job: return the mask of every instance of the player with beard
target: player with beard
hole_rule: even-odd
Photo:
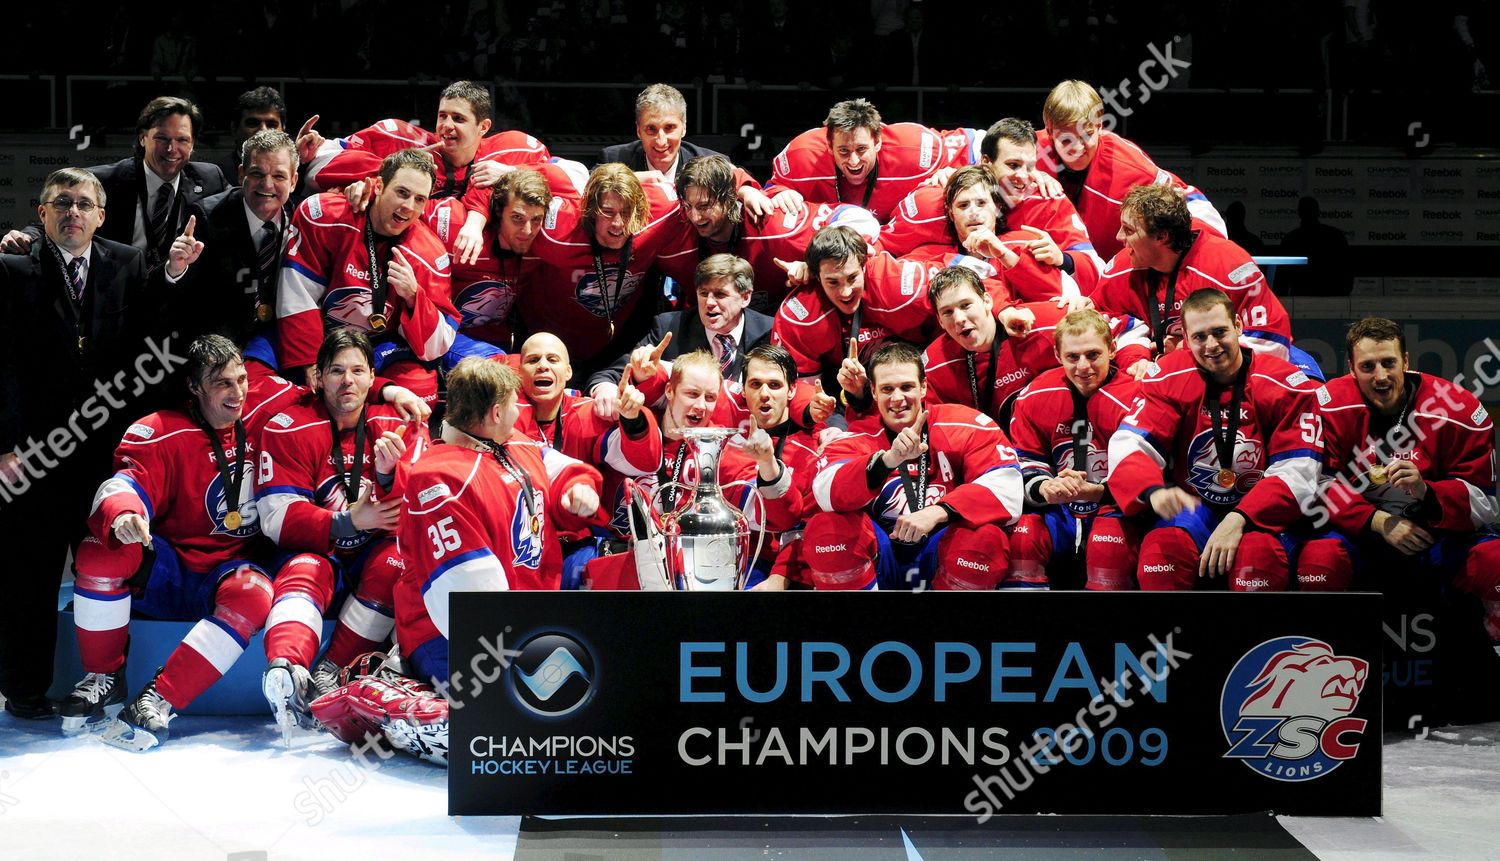
[[[449,260],[442,243],[420,219],[435,177],[430,156],[410,148],[393,153],[382,161],[372,200],[365,213],[356,213],[341,194],[319,194],[303,201],[292,220],[277,297],[280,363],[283,370],[310,369],[327,330],[348,326],[368,334],[376,348],[375,370],[433,402],[437,394],[436,363],[450,350],[455,340],[457,313],[452,307]]]
[[[1329,382],[1319,396],[1323,420],[1325,463],[1320,498],[1326,518],[1341,536],[1309,540],[1298,559],[1298,586],[1305,591],[1340,591],[1352,585],[1397,596],[1433,587],[1435,580],[1419,574],[1432,571],[1461,591],[1482,600],[1487,637],[1500,648],[1500,544],[1493,529],[1496,518],[1493,425],[1487,411],[1471,393],[1450,382],[1409,368],[1403,327],[1387,318],[1366,318],[1353,325],[1347,333],[1350,373]]]
[[[266,376],[251,382],[237,348],[223,336],[207,335],[189,345],[185,370],[191,400],[182,407],[153,413],[131,425],[115,452],[116,473],[98,488],[89,519],[89,535],[75,551],[75,622],[85,675],[61,705],[64,733],[81,732],[124,709],[120,722],[109,727],[104,740],[140,752],[167,741],[171,719],[226,673],[264,623],[271,606],[271,586],[265,569],[266,555],[249,480],[255,455],[248,435],[298,391],[289,382]],[[125,664],[132,611],[163,619],[200,619],[155,677],[127,706]]]
[[[638,483],[648,498],[654,498],[657,514],[670,512],[687,503],[698,480],[697,465],[681,433],[685,428],[715,427],[715,407],[723,387],[718,362],[709,352],[701,350],[682,355],[673,362],[660,421],[663,442],[661,467],[655,475],[643,477]],[[718,468],[718,478],[726,499],[745,514],[753,530],[763,528],[772,533],[785,532],[800,520],[804,500],[793,484],[791,472],[778,458],[770,435],[753,433],[735,445],[725,446]],[[626,552],[600,558],[589,564],[588,576],[597,588],[636,588],[638,582],[632,556]],[[622,539],[628,537],[628,519],[624,506],[629,502],[621,496],[611,525]],[[686,489],[665,486],[671,483],[686,485]]]
[[[1138,407],[1138,383],[1114,364],[1115,348],[1108,321],[1096,310],[1077,310],[1065,316],[1052,331],[1056,359],[1062,366],[1041,373],[1016,399],[1009,428],[1021,464],[1027,509],[1011,532],[1011,566],[1007,586],[1048,588],[1050,570],[1081,554],[1084,562],[1086,589],[1120,591],[1132,588],[1139,539],[1132,524],[1120,516],[1105,487],[1108,441],[1125,416]]]
[[[1007,570],[1008,537],[1000,527],[1014,522],[1021,510],[1022,491],[1020,469],[1004,432],[989,416],[956,404],[925,405],[926,385],[920,354],[908,344],[893,341],[877,349],[868,367],[877,415],[857,423],[826,446],[812,487],[820,512],[808,518],[802,554],[817,589],[912,589],[931,584],[932,588],[964,590],[994,589]]]
[[[968,406],[1000,420],[1007,414],[1009,402],[1034,376],[1057,366],[1052,337],[1055,327],[1068,311],[1065,299],[1041,302],[1001,310],[976,274],[966,267],[949,267],[933,275],[928,296],[943,334],[933,340],[924,353],[929,403],[953,403]],[[1108,327],[1123,356],[1132,359],[1147,356],[1143,324],[1129,318],[1107,318]],[[1022,321],[1030,325],[1022,331]]]
[[[1228,237],[1227,225],[1203,193],[1172,173],[1157,166],[1138,146],[1104,127],[1103,101],[1095,89],[1083,81],[1067,80],[1055,86],[1043,106],[1044,132],[1038,134],[1039,167],[1059,180],[1067,197],[1071,200],[1100,257],[1107,262],[1120,252],[1121,202],[1132,188],[1142,185],[1159,185],[1176,189],[1185,199],[1193,217],[1202,221],[1208,230],[1221,237]]]
[[[1302,506],[1313,499],[1322,460],[1322,420],[1317,410],[1316,383],[1295,367],[1273,356],[1242,348],[1232,301],[1221,291],[1204,288],[1188,296],[1182,307],[1185,347],[1164,357],[1141,384],[1142,405],[1125,418],[1110,440],[1107,486],[1117,505],[1128,516],[1153,512],[1159,520],[1142,538],[1136,579],[1143,590],[1192,590],[1202,579],[1226,575],[1232,591],[1281,591],[1288,585],[1288,561],[1299,539],[1286,533],[1302,518]]]
[[[628,384],[618,393],[617,421],[606,420],[598,416],[592,400],[563,388],[572,371],[567,346],[550,333],[538,333],[523,343],[519,358],[521,386],[514,434],[553,448],[570,457],[598,468],[605,478],[605,499],[616,499],[624,478],[638,478],[655,474],[662,462],[662,438],[654,415],[644,408],[645,399],[639,390]],[[593,527],[562,532],[564,559],[561,589],[578,589],[583,585],[584,566],[598,554],[593,536],[602,531]]]
[[[256,502],[264,533],[288,554],[275,575],[275,592],[264,641],[268,665],[261,688],[286,739],[294,723],[311,728],[310,701],[331,688],[337,670],[362,653],[378,647],[389,638],[394,625],[393,588],[404,567],[394,536],[400,510],[401,478],[427,447],[426,423],[408,420],[393,407],[367,404],[373,378],[373,348],[361,332],[341,328],[330,333],[318,351],[316,388],[266,421],[257,441]],[[309,670],[322,647],[323,617],[337,606],[337,623],[316,671]]]
[[[1005,118],[994,123],[983,135],[979,165],[988,171],[999,187],[999,222],[1013,229],[1005,236],[1013,242],[1017,252],[1043,266],[1055,266],[1075,280],[1083,294],[1090,293],[1104,266],[1076,210],[1051,175],[1037,172],[1037,136],[1030,123],[1020,118]],[[946,185],[952,181],[952,169],[939,174],[942,184],[925,184],[908,194],[882,230],[880,247],[896,256],[905,256],[921,245],[952,242],[950,208],[945,205]]]

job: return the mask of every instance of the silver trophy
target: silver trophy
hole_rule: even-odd
[[[698,467],[698,484],[691,488],[673,481],[656,489],[657,497],[668,487],[674,487],[680,496],[691,490],[691,501],[661,515],[659,526],[653,514],[655,507],[638,486],[632,488],[631,514],[633,549],[642,590],[731,591],[742,588],[754,557],[750,551],[751,528],[747,517],[726,500],[718,480],[718,466],[726,441],[737,433],[731,428],[688,428],[681,432]]]

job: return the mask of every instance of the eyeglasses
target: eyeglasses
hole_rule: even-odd
[[[66,197],[59,197],[45,203],[59,214],[64,214],[76,207],[80,213],[89,214],[97,208],[103,208],[89,199],[76,200]]]

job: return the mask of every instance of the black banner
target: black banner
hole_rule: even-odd
[[[1179,593],[807,593],[733,594],[508,592],[458,595],[452,600],[450,814],[949,814],[987,819],[1000,813],[1145,814],[1229,814],[1268,810],[1295,815],[1371,816],[1381,813],[1381,600],[1378,595]]]

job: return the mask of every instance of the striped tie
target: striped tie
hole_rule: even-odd
[[[83,295],[85,284],[82,267],[84,261],[82,257],[76,257],[67,264],[67,272],[71,294],[75,303],[81,301]]]
[[[273,292],[276,281],[280,231],[275,221],[266,221],[264,227],[264,237],[259,247],[257,259],[257,270],[261,285],[261,293],[268,296]]]
[[[735,343],[732,336],[725,334],[718,334],[715,336],[720,348],[720,365],[721,375],[727,377],[735,358]]]
[[[169,217],[171,213],[173,189],[169,184],[163,183],[158,189],[150,214],[150,248],[159,252],[163,251],[168,241],[168,233],[171,227]]]

